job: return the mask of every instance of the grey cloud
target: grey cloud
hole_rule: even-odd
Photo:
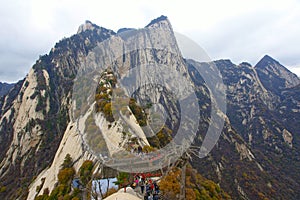
[[[237,63],[244,61],[250,62],[254,66],[263,55],[268,54],[272,56],[286,66],[295,65],[300,63],[300,53],[299,49],[300,43],[299,32],[300,34],[299,26],[300,27],[299,23],[295,18],[290,19],[289,23],[283,23],[284,19],[288,17],[285,13],[281,13],[265,10],[259,12],[251,13],[225,20],[216,25],[210,30],[203,33],[199,32],[199,36],[195,35],[195,38],[201,38],[201,42],[208,53],[213,59],[217,59],[228,58]]]
[[[30,57],[17,57],[17,60],[15,54],[6,53],[2,54],[1,52],[0,57],[0,82],[8,82],[12,83],[24,78],[29,71],[30,67],[28,66],[32,66],[34,58]]]
[[[212,59],[217,59],[228,58],[237,63],[244,61],[249,62],[254,65],[264,54],[269,54],[286,66],[299,66],[300,62],[300,39],[299,35],[300,31],[300,12],[296,12],[299,7],[295,6],[295,10],[288,13],[283,11],[279,12],[267,8],[262,10],[229,18],[226,16],[211,28],[191,33],[192,39],[198,42],[207,52]],[[0,11],[0,81],[16,81],[23,78],[29,70],[32,65],[39,56],[49,52],[51,48],[61,39],[76,33],[78,26],[91,16],[87,10],[83,9],[79,6],[65,8],[65,6],[55,5],[52,13],[51,24],[46,24],[48,28],[42,28],[33,23],[34,16],[31,13],[30,3],[23,1],[9,1],[1,3]],[[99,23],[100,27],[105,25],[101,23],[101,15],[99,15],[98,21],[91,19],[94,23]],[[116,26],[112,23],[111,27],[105,27],[110,28]],[[108,20],[103,23],[109,24]],[[153,19],[158,16],[152,16]]]

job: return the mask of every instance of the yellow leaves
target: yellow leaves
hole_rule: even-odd
[[[181,170],[177,168],[175,168],[169,172],[169,174],[162,178],[160,182],[159,183],[160,189],[165,196],[169,199],[176,199],[176,197],[180,192],[180,176]]]
[[[58,174],[58,179],[61,184],[66,184],[70,181],[71,181],[75,173],[75,170],[72,168],[64,168],[66,169],[61,169]]]
[[[103,112],[106,118],[109,122],[113,122],[114,120],[112,112],[112,106],[111,102],[107,103],[106,103],[103,108]]]
[[[142,151],[147,153],[152,152],[157,150],[153,147],[148,145],[144,145],[146,146],[143,146]]]
[[[0,187],[0,193],[2,193],[6,192],[7,188],[5,186],[1,186],[3,187]]]
[[[111,102],[108,103],[107,102],[103,108],[103,112],[105,115],[109,115],[112,114],[111,106]]]
[[[99,93],[95,95],[95,99],[96,101],[103,100],[109,100],[110,99],[109,94],[103,93],[99,94]]]
[[[186,200],[195,200],[196,199],[196,195],[195,191],[191,188],[186,188]]]
[[[136,99],[130,98],[129,102],[129,106],[132,112],[136,118],[138,122],[139,125],[142,126],[146,126],[147,124],[147,116],[141,106],[138,106],[135,100]]]
[[[190,200],[198,199],[203,200],[210,200],[227,199],[231,199],[229,195],[224,192],[216,183],[203,177],[199,174],[189,165],[187,165],[186,175],[185,190],[186,196],[185,194],[185,199]],[[162,192],[165,197],[169,199],[177,199],[180,194],[181,174],[181,169],[177,168],[173,168],[167,175],[162,178],[159,184]]]
[[[172,139],[171,135],[172,133],[172,132],[168,127],[164,126],[163,127],[156,135],[158,137],[160,144],[161,147],[163,147],[170,143],[170,142]]]

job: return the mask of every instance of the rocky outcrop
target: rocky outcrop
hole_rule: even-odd
[[[108,60],[117,60],[121,58],[127,61],[122,66],[116,66],[113,68],[115,75],[122,76],[121,68],[130,69],[131,67],[144,60],[144,62],[163,63],[164,65],[167,65],[171,68],[185,70],[183,60],[181,57],[177,46],[171,46],[176,44],[175,37],[172,35],[172,30],[168,20],[162,20],[148,26],[146,30],[139,30],[134,35],[128,37],[127,35],[113,36],[109,41],[105,41],[103,46],[100,42],[98,46],[95,46],[94,51],[87,54],[86,58],[82,58],[81,63],[89,63],[88,66],[104,66],[102,68],[96,68],[96,69],[102,71],[106,69],[106,63],[98,60],[101,60],[101,58],[95,57],[96,54],[93,53],[96,51],[107,52],[104,54],[106,62]],[[83,141],[84,136],[81,135],[83,132],[86,132],[89,124],[87,124],[88,118],[93,117],[91,112],[94,110],[94,103],[88,104],[88,100],[86,102],[87,105],[90,105],[85,109],[88,110],[84,115],[74,119],[78,121],[71,121],[67,127],[63,137],[57,150],[52,165],[39,174],[39,175],[31,185],[28,198],[31,199],[38,194],[36,192],[35,187],[41,185],[41,182],[43,180],[43,186],[40,191],[46,188],[50,189],[50,192],[57,180],[56,174],[58,173],[61,164],[66,154],[69,153],[76,162],[74,163],[75,168],[77,170],[84,159],[95,159],[90,153],[91,149],[84,145],[86,141]],[[100,113],[94,116],[94,119],[99,129],[100,133],[102,133],[104,140],[108,147],[108,153],[110,156],[122,150],[122,146],[119,144],[124,143],[123,138],[124,127],[120,121],[118,121],[111,123]],[[142,140],[144,145],[149,145],[143,129],[137,124],[137,121],[133,114],[129,118],[123,118],[128,127],[126,129],[131,135],[134,135]],[[100,29],[88,22],[80,27],[78,33],[84,33],[85,31],[96,31],[95,29]],[[152,44],[155,43],[158,44],[155,48],[157,50],[154,52],[147,49],[154,49]],[[158,40],[159,36],[164,37],[165,40],[159,44]],[[153,98],[153,101],[161,98],[166,98],[166,97],[154,96],[150,98]],[[140,78],[140,80],[151,77],[143,76]],[[95,82],[94,86],[98,84],[98,81],[101,83],[101,79]],[[123,46],[123,52],[118,52],[119,49],[122,49]],[[53,54],[55,51],[58,51],[56,48],[52,50]],[[87,95],[87,99],[94,97]],[[61,65],[61,62],[59,62],[56,65]],[[136,44],[136,46],[131,46],[132,44]],[[107,46],[105,42],[109,42]],[[98,75],[95,73],[95,78]],[[93,82],[90,86],[92,88]],[[171,111],[169,107],[167,110]],[[76,82],[79,78],[75,79]],[[176,59],[178,62],[174,62]],[[73,98],[73,100],[79,100]],[[106,153],[102,152],[103,155]],[[170,56],[175,56],[175,58]]]
[[[93,156],[84,151],[82,147],[83,142],[81,137],[77,130],[77,126],[76,123],[69,123],[63,138],[62,139],[59,147],[56,152],[54,159],[50,166],[43,170],[34,180],[29,187],[29,193],[27,199],[34,199],[35,196],[39,194],[36,190],[36,188],[42,186],[40,191],[44,191],[45,188],[48,188],[51,192],[58,180],[57,175],[66,156],[68,154],[73,158],[74,162],[74,168],[78,171],[79,168],[85,160],[95,160]]]
[[[224,83],[227,91],[227,117],[226,124],[217,145],[207,158],[200,160],[196,158],[193,161],[193,166],[201,172],[219,183],[224,187],[226,191],[231,191],[230,195],[244,199],[253,199],[260,198],[251,184],[255,184],[262,188],[262,194],[274,198],[286,198],[279,193],[274,196],[274,188],[287,188],[283,182],[293,185],[292,188],[298,187],[298,183],[291,181],[291,176],[286,173],[279,172],[275,169],[281,168],[276,164],[268,161],[270,158],[278,161],[278,156],[286,155],[289,160],[293,160],[293,167],[286,164],[284,168],[288,167],[293,171],[298,169],[299,163],[294,155],[291,155],[291,146],[295,143],[295,135],[297,135],[297,131],[291,132],[286,130],[293,130],[298,125],[286,124],[285,121],[292,121],[287,116],[283,117],[279,117],[278,103],[282,103],[282,97],[277,95],[264,86],[261,80],[257,74],[256,68],[247,63],[242,63],[238,65],[233,64],[230,60],[220,60],[214,62],[222,74]],[[265,187],[265,178],[274,176],[281,177],[281,181],[272,181],[272,187]],[[289,198],[295,199],[298,194],[294,189],[292,193]],[[287,103],[295,109],[297,108],[297,104]],[[285,163],[285,158],[281,158],[278,164]],[[201,141],[196,141],[196,144],[201,144]],[[297,149],[294,145],[292,149],[296,150]],[[297,91],[292,88],[288,90]],[[289,128],[284,131],[284,127]],[[205,114],[201,119],[205,118]],[[214,170],[211,170],[212,165]],[[241,162],[236,160],[243,160]],[[201,131],[205,132],[205,129]]]
[[[32,180],[36,176],[43,170],[51,165],[65,131],[70,120],[69,115],[70,102],[72,94],[71,90],[76,71],[79,67],[78,64],[83,55],[87,55],[88,51],[100,42],[115,33],[106,29],[95,27],[95,29],[88,29],[70,38],[64,39],[57,43],[48,55],[41,56],[34,65],[24,80],[20,81],[7,95],[3,97],[1,103],[0,136],[1,148],[0,173],[1,185],[6,187],[6,192],[0,194],[0,199],[5,199],[9,198],[14,199],[18,198],[25,199],[28,193],[27,188]]]
[[[266,88],[270,91],[276,94],[280,94],[281,91],[287,88],[295,87],[296,86],[300,84],[300,80],[297,76],[297,75],[291,72],[277,61],[267,55],[266,55],[256,64],[255,68],[261,81]]]

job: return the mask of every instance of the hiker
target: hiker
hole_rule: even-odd
[[[149,196],[151,196],[152,192],[151,187],[149,181],[146,185],[146,194]]]
[[[154,185],[154,191],[153,196],[153,200],[159,200],[159,187],[156,181],[155,181],[153,185]]]
[[[149,182],[150,186],[150,190],[153,191],[154,189],[154,185],[152,179],[150,179]]]
[[[152,196],[154,193],[154,187],[153,180],[151,179],[149,179],[149,185],[151,193],[150,192],[149,200],[152,200],[153,198],[153,196]]]
[[[144,196],[144,200],[149,200],[151,195],[150,185],[149,184],[147,180],[146,179],[145,185],[146,183],[146,190]]]
[[[146,178],[144,174],[141,174],[141,178],[144,182],[146,179]]]
[[[139,178],[138,175],[135,179],[135,182],[137,186],[139,182]]]
[[[143,195],[144,191],[145,185],[145,180],[142,176],[140,183],[139,183],[141,188],[141,192]]]
[[[154,184],[154,191],[157,193],[159,193],[159,187],[157,183],[157,181],[155,181]]]
[[[139,176],[137,175],[138,176],[134,176],[134,180],[131,187],[134,189],[138,186],[139,182]]]
[[[149,200],[149,197],[147,193],[145,193],[144,198],[144,200]]]

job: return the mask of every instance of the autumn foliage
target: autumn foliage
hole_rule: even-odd
[[[186,193],[185,200],[211,200],[228,199],[232,198],[220,188],[221,187],[214,182],[203,177],[198,173],[188,164],[186,171],[185,193]],[[173,168],[167,175],[163,177],[159,183],[160,189],[163,195],[167,199],[178,199],[180,194],[181,174],[181,168]]]
[[[35,200],[57,200],[61,199],[72,200],[80,199],[80,191],[77,189],[72,190],[71,185],[71,183],[76,173],[74,168],[72,167],[73,163],[71,156],[67,154],[62,164],[57,176],[58,177],[58,181],[57,185],[52,191],[49,196],[49,190],[48,188],[44,189],[43,194],[36,197],[35,196]]]

